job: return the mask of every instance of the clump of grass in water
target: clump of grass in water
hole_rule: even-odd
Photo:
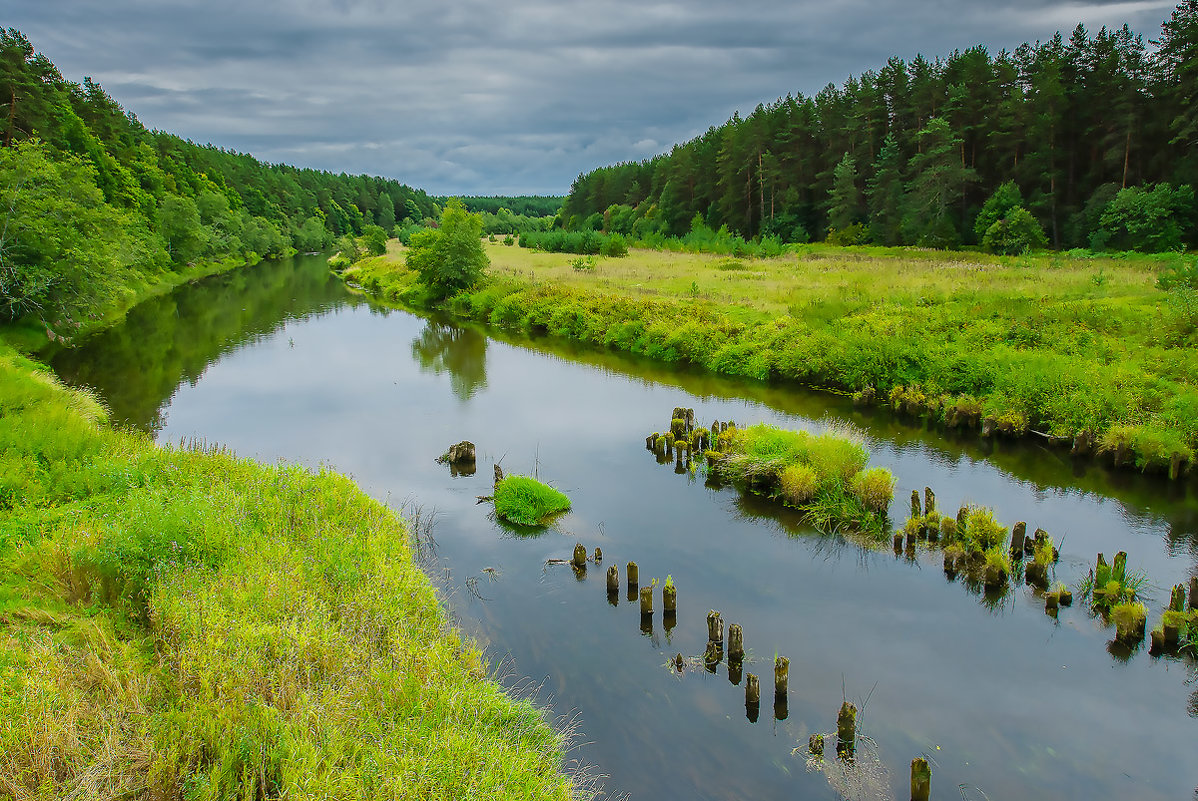
[[[542,525],[552,516],[569,510],[571,505],[569,498],[563,493],[531,477],[516,475],[506,477],[495,486],[494,499],[496,513],[500,518],[515,523],[528,526]]]
[[[1147,575],[1138,571],[1127,571],[1126,566],[1126,558],[1120,553],[1110,565],[1101,560],[1081,581],[1078,586],[1078,593],[1082,598],[1090,600],[1094,609],[1108,615],[1112,614],[1115,607],[1135,601],[1138,592],[1147,581]]]
[[[789,431],[765,423],[741,429],[730,429],[720,434],[716,444],[720,454],[716,460],[709,459],[708,470],[719,478],[743,484],[755,491],[780,499],[784,503],[804,511],[812,525],[823,531],[855,531],[881,538],[885,529],[885,513],[893,496],[894,478],[885,468],[865,469],[869,455],[863,444],[848,431],[832,430],[817,434],[804,431]]]

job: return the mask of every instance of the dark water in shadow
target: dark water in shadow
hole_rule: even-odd
[[[795,428],[845,420],[861,428],[877,463],[899,476],[893,513],[901,522],[911,490],[932,486],[944,511],[969,501],[991,505],[1005,525],[1019,518],[1054,535],[1063,553],[1056,577],[1074,585],[1100,552],[1129,551],[1129,563],[1157,582],[1146,593],[1153,625],[1171,585],[1190,576],[1198,562],[1198,501],[1193,487],[1082,464],[1051,448],[943,437],[829,395],[725,379],[550,340],[510,339],[378,307],[350,295],[316,258],[298,258],[205,281],[133,310],[126,324],[52,357],[65,380],[96,386],[120,421],[155,432],[161,442],[196,437],[227,444],[245,456],[332,465],[396,507],[413,498],[436,515],[437,576],[463,626],[540,687],[558,713],[577,713],[584,741],[573,755],[609,775],[605,788],[637,798],[837,798],[827,779],[791,752],[815,732],[833,732],[842,697],[865,705],[860,721],[892,776],[882,786],[906,799],[909,760],[923,754],[933,762],[933,797],[1191,799],[1198,785],[1196,672],[1185,661],[1137,653],[1120,660],[1106,651],[1113,633],[1077,605],[1050,619],[1037,595],[1024,587],[989,600],[962,581],[946,581],[937,551],[898,557],[813,533],[790,511],[658,464],[644,448],[645,434],[663,428],[673,406],[694,407],[700,420],[772,421]],[[570,495],[575,507],[554,529],[532,536],[496,524],[475,496],[490,494],[492,464],[499,459],[507,472],[537,473]],[[709,608],[742,625],[749,657],[742,671],[762,676],[762,702],[754,723],[724,662],[711,674],[701,667]],[[678,588],[678,616],[669,627],[660,610],[646,626],[624,590],[609,600],[603,573],[638,561],[642,584],[671,575]],[[455,477],[434,458],[462,438],[478,444],[478,474]],[[790,657],[790,690],[783,720],[775,720],[771,667],[776,653]],[[545,560],[568,557],[576,540],[606,556],[582,576]],[[667,663],[677,652],[695,661],[681,677]]]

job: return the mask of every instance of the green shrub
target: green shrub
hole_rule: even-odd
[[[1006,216],[994,222],[986,231],[982,239],[982,245],[989,252],[1007,255],[1016,255],[1033,249],[1047,247],[1048,241],[1042,226],[1029,212],[1021,207],[1016,207],[1008,212]]]
[[[815,497],[819,489],[819,480],[815,473],[809,466],[801,464],[794,464],[787,467],[781,472],[780,479],[781,493],[784,500],[798,507],[805,505]]]
[[[532,526],[542,525],[552,516],[569,510],[571,505],[567,496],[559,491],[531,477],[516,475],[506,477],[495,486],[494,495],[495,510],[498,517],[521,525]]]

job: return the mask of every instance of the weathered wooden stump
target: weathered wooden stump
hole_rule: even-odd
[[[964,535],[966,531],[966,525],[969,511],[969,507],[966,505],[961,505],[958,510],[956,517],[957,529],[959,535]]]
[[[619,587],[619,581],[618,568],[614,565],[608,567],[606,581],[607,592],[610,594],[614,594],[618,593]]]
[[[851,757],[855,754],[855,741],[857,708],[851,703],[844,701],[838,714],[837,725],[837,753],[842,756]]]
[[[782,656],[775,657],[774,675],[775,683],[775,693],[776,697],[781,697],[786,695],[788,691],[789,669],[789,658]]]
[[[1010,550],[1013,557],[1020,560],[1024,554],[1026,533],[1026,522],[1020,521],[1013,526]]]
[[[1189,594],[1188,607],[1190,610],[1194,610],[1198,609],[1198,577],[1191,577],[1189,585]]]
[[[1157,655],[1162,654],[1165,648],[1164,637],[1164,633],[1162,629],[1154,629],[1151,633],[1149,651],[1150,655]]]
[[[923,758],[915,758],[911,764],[911,777],[910,781],[911,801],[929,801],[930,795],[930,785],[931,773],[927,760]]]
[[[1032,586],[1042,588],[1046,587],[1048,582],[1047,570],[1046,566],[1038,562],[1033,561],[1028,563],[1025,568],[1025,578],[1027,583]]]
[[[760,696],[759,677],[749,672],[746,676],[746,703],[750,705],[757,705],[760,701]]]
[[[646,448],[651,451],[656,450],[656,442],[659,434],[655,433],[646,437]]]
[[[474,444],[468,441],[463,441],[449,447],[448,451],[440,458],[452,465],[467,465],[476,463],[476,449]]]
[[[574,548],[572,560],[572,565],[577,568],[585,569],[587,561],[587,549],[579,542]]]
[[[1127,554],[1123,551],[1119,551],[1115,556],[1111,566],[1112,575],[1117,576],[1126,575],[1126,566]]]
[[[501,482],[504,478],[504,473],[502,469],[499,464],[494,464],[494,484],[496,485]]]
[[[637,565],[634,561],[630,561],[627,563],[626,570],[627,582],[629,587],[637,587],[639,583],[639,569]]]
[[[931,515],[935,513],[936,507],[935,495],[930,487],[925,487],[924,492],[924,515]]]
[[[676,613],[676,598],[677,594],[676,587],[671,584],[667,584],[663,589],[662,593],[663,597],[663,612],[666,614]]]
[[[1180,641],[1180,627],[1177,621],[1166,618],[1162,623],[1161,629],[1163,633],[1165,647],[1170,650],[1176,648]],[[1140,637],[1142,638],[1143,632],[1141,627]]]
[[[1067,607],[1071,606],[1073,597],[1071,591],[1067,588],[1064,587],[1058,591],[1059,602],[1060,606]]]
[[[715,610],[710,610],[707,617],[709,641],[719,643],[723,642],[724,625],[719,612]]]
[[[1045,597],[1045,611],[1050,614],[1055,614],[1058,610],[1060,603],[1060,596],[1058,592],[1048,592]]]
[[[723,654],[722,648],[719,643],[708,641],[704,655],[704,665],[706,670],[710,673],[714,673],[717,667],[722,660]]]
[[[1185,608],[1185,587],[1179,583],[1172,588],[1169,608],[1171,611],[1182,612]]]
[[[730,660],[740,660],[744,657],[743,634],[742,627],[738,624],[734,623],[729,626],[728,633],[728,651]]]
[[[597,564],[601,563],[603,556],[602,551],[600,547],[596,546],[594,550],[593,557],[593,561]]]
[[[912,490],[911,497],[911,518],[918,518],[922,516],[922,514],[920,494],[918,490]]]
[[[651,617],[653,613],[653,590],[652,586],[647,586],[639,589],[640,605],[640,609],[642,617]]]

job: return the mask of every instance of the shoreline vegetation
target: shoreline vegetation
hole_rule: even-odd
[[[382,299],[419,309],[441,308],[461,318],[531,333],[545,333],[672,362],[687,362],[730,377],[785,381],[853,395],[859,403],[889,406],[895,413],[945,427],[978,430],[983,436],[1038,436],[1077,453],[1176,477],[1192,472],[1198,429],[1198,297],[1186,283],[1163,289],[1159,277],[1185,268],[1185,256],[1106,256],[1047,253],[1011,256],[892,247],[789,246],[774,258],[742,259],[712,254],[632,249],[628,257],[580,259],[496,243],[483,243],[491,265],[485,280],[438,302],[404,263],[406,248],[392,241],[387,254],[361,260],[343,272],[345,280]]]
[[[38,328],[9,326],[0,331],[0,645],[0,794],[16,797],[121,796],[209,799],[300,794],[423,799],[475,797],[567,799],[591,796],[589,778],[564,770],[570,729],[556,730],[532,701],[509,696],[491,676],[483,654],[453,628],[433,586],[414,557],[421,521],[406,521],[338,474],[290,465],[263,466],[218,448],[157,446],[147,435],[113,429],[98,398],[61,385],[46,367],[21,354],[46,343]],[[137,302],[199,277],[243,265],[232,257],[131,280],[71,331],[73,335],[109,325]]]

